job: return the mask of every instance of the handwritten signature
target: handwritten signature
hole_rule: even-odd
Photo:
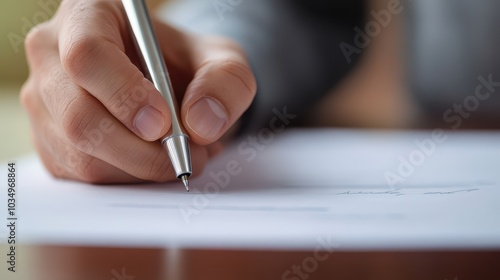
[[[459,193],[463,193],[465,192],[467,193],[477,191],[481,190],[477,188],[476,188],[474,189],[463,189],[451,191],[444,191],[422,192],[406,192],[402,190],[398,190],[378,191],[347,191],[335,194],[338,195],[392,195],[396,196],[409,195],[451,195]]]

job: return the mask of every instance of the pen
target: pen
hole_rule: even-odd
[[[167,152],[172,163],[177,178],[181,179],[187,191],[189,191],[189,183],[188,178],[192,175],[192,170],[189,143],[189,139],[184,130],[179,119],[177,104],[163,56],[157,40],[146,4],[144,0],[122,0],[134,37],[144,64],[152,81],[167,103],[171,112],[172,118],[172,123],[171,132],[162,138],[161,143]]]

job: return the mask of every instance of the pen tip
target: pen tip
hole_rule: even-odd
[[[181,177],[183,183],[188,193],[190,191],[189,188],[189,184],[188,177],[189,176],[185,175]]]

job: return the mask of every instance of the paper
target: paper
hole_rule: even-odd
[[[438,248],[500,248],[500,133],[454,133],[434,134],[430,132],[369,132],[345,130],[292,130],[287,132],[241,139],[209,165],[202,176],[191,181],[192,192],[187,194],[180,183],[121,186],[98,186],[53,179],[35,157],[17,161],[18,171],[18,239],[25,243],[86,244],[90,245],[163,246],[185,248],[250,248],[297,249],[332,248],[336,250]],[[397,185],[389,185],[398,177]]]

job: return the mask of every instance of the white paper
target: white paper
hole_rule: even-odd
[[[205,247],[295,249],[334,248],[338,250],[445,248],[500,248],[500,133],[446,133],[443,143],[434,142],[434,150],[427,140],[432,139],[432,132],[369,132],[345,130],[293,130],[258,139],[259,146],[251,146],[249,139],[241,139],[209,165],[202,176],[191,181],[192,192],[187,194],[180,183],[135,185],[127,186],[99,186],[54,179],[45,170],[36,157],[18,160],[18,239],[25,243],[41,243],[134,246],[163,246],[185,248],[201,248]],[[398,167],[403,157],[408,159],[412,152],[419,165],[413,165],[414,171],[405,170],[404,182],[394,186],[388,185],[385,176],[390,172],[399,176]],[[213,179],[213,174],[232,171],[227,186]],[[424,152],[414,141],[422,141],[429,144]],[[423,162],[419,162],[415,150],[425,155]],[[6,191],[2,191],[2,206],[6,200]],[[6,163],[1,174],[5,179]],[[6,236],[5,227],[1,236]],[[0,211],[5,215],[6,207]]]

